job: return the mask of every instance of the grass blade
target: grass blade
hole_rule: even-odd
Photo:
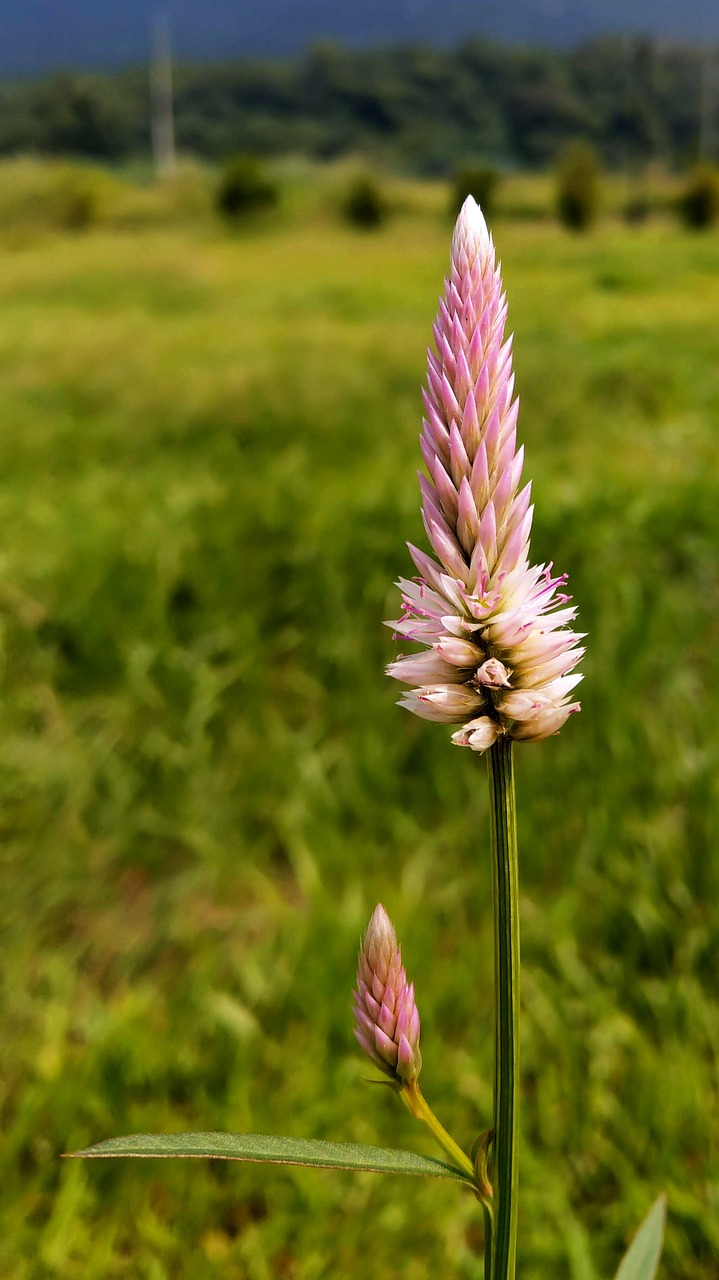
[[[655,1280],[662,1250],[664,1229],[666,1216],[666,1197],[663,1193],[657,1199],[639,1228],[620,1264],[614,1280]]]

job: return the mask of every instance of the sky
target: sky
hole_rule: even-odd
[[[153,20],[160,12],[168,15],[175,52],[187,62],[258,56],[280,57],[295,54],[314,40],[333,37],[354,46],[415,41],[446,45],[471,34],[517,43],[570,44],[597,33],[631,31],[694,42],[707,41],[719,44],[719,0],[503,0],[349,0],[120,0],[0,0],[0,75],[32,75],[59,68],[107,68],[146,60]]]

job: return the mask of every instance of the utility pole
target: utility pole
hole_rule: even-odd
[[[151,133],[156,176],[160,180],[173,176],[176,170],[176,158],[173,108],[172,65],[168,15],[155,15],[153,27],[151,74]]]

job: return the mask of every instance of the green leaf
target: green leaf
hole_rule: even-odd
[[[616,1274],[615,1280],[655,1280],[662,1249],[666,1212],[666,1197],[663,1193],[657,1199],[639,1228],[623,1259]]]
[[[96,1158],[109,1157],[150,1157],[211,1158],[348,1170],[366,1171],[446,1178],[471,1186],[470,1180],[452,1165],[408,1151],[351,1143],[340,1143],[271,1135],[212,1133],[179,1133],[164,1135],[134,1135],[110,1139],[77,1152],[71,1153],[72,1157]]]

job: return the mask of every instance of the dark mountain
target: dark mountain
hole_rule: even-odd
[[[419,42],[446,46],[470,34],[512,43],[566,46],[601,32],[635,31],[689,43],[707,41],[719,44],[719,11],[715,0],[601,0],[510,0],[503,4],[486,0],[209,0],[126,0],[121,4],[91,0],[0,0],[0,73],[6,76],[37,74],[58,68],[108,68],[147,60],[151,23],[159,12],[168,13],[176,55],[192,62],[252,56],[279,57],[294,54],[314,40],[335,39],[354,47]]]

